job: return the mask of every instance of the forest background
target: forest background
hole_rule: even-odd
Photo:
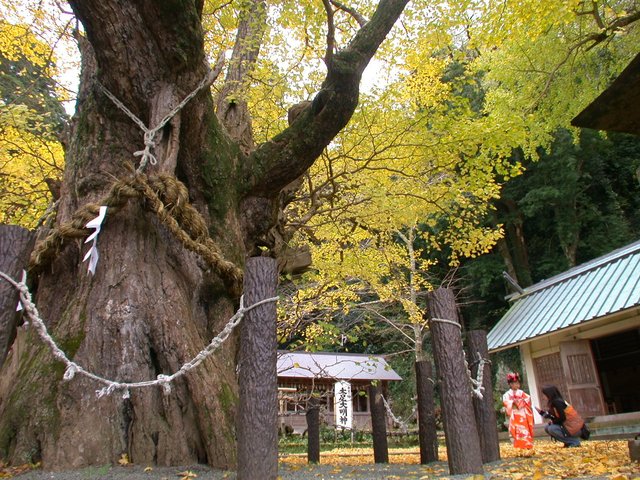
[[[640,140],[633,136],[572,128],[569,121],[596,97],[638,52],[640,6],[634,1],[552,1],[468,2],[412,2],[367,71],[368,87],[352,120],[306,174],[287,190],[275,243],[280,245],[282,267],[279,336],[282,347],[387,354],[392,366],[406,379],[413,379],[413,361],[430,354],[425,293],[441,284],[456,288],[464,328],[491,329],[508,307],[504,297],[511,291],[503,270],[525,287],[640,238]],[[73,72],[78,69],[75,41],[83,32],[71,12],[53,1],[3,3],[0,33],[0,222],[34,229],[52,222],[63,171],[67,125],[73,121]],[[333,9],[337,38],[347,37],[372,8],[371,2],[282,2],[270,6],[262,51],[236,101],[248,103],[256,142],[266,140],[286,125],[288,108],[301,100],[311,100],[322,77],[326,12]],[[211,59],[232,45],[231,33],[248,2],[225,2],[205,1],[203,20]],[[393,386],[394,407],[400,416],[410,414],[415,388],[410,380]],[[492,365],[497,376],[506,369],[519,369],[517,352],[509,351]],[[292,266],[287,257],[312,259]],[[223,87],[217,82],[212,87],[215,95]]]

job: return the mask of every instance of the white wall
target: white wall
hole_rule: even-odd
[[[538,387],[536,378],[534,373],[533,362],[533,358],[531,354],[531,343],[527,343],[520,346],[520,356],[525,370],[527,382],[526,386],[523,385],[523,389],[530,394],[532,402],[535,424],[540,424],[545,423],[543,418],[538,413],[535,407],[539,407],[543,404],[541,400],[538,396]]]

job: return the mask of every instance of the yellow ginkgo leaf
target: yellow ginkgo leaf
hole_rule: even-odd
[[[536,470],[532,478],[534,480],[539,480],[544,478],[544,475],[540,470]]]
[[[181,479],[179,480],[188,480],[193,478],[197,478],[197,474],[196,474],[191,471],[183,471],[185,472],[180,472],[176,475],[181,476]]]
[[[153,470],[153,468],[149,466],[145,468],[144,471],[145,473],[152,472]]]

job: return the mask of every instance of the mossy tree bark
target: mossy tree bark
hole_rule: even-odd
[[[153,150],[159,163],[147,166],[144,176],[133,173],[139,159],[131,154],[144,148],[142,131],[98,88],[98,81],[149,127],[153,127],[208,74],[201,20],[203,3],[199,0],[121,2],[117,0],[70,0],[70,4],[87,36],[81,38],[82,68],[79,95],[66,152],[66,166],[54,233],[71,221],[78,210],[102,201],[118,181],[148,180],[164,204],[166,218],[176,206],[161,187],[180,191],[179,180],[189,193],[179,201],[193,206],[205,224],[204,232],[189,232],[196,244],[212,238],[216,253],[232,268],[214,268],[201,254],[192,252],[151,208],[150,199],[133,198],[108,211],[98,242],[100,260],[95,275],[88,275],[82,259],[87,247],[70,237],[56,237],[54,255],[33,258],[30,274],[36,285],[35,303],[54,338],[71,359],[100,376],[122,382],[147,380],[175,372],[211,341],[238,307],[240,287],[229,271],[242,271],[246,258],[264,253],[275,256],[268,234],[277,221],[277,201],[280,191],[307,170],[350,118],[358,102],[358,89],[362,72],[409,0],[382,0],[371,19],[343,50],[333,55],[317,101],[298,116],[294,123],[270,141],[253,147],[243,128],[230,128],[214,114],[214,102],[206,88],[195,96],[162,131]],[[173,383],[171,393],[165,396],[160,388],[135,389],[124,399],[121,391],[97,399],[95,391],[102,386],[82,376],[63,383],[64,366],[54,358],[30,329],[15,338],[21,354],[7,361],[0,375],[0,455],[14,464],[41,460],[45,469],[56,470],[116,462],[123,453],[138,464],[182,465],[200,462],[227,469],[236,463],[235,420],[237,406],[236,343],[228,340],[218,353]]]

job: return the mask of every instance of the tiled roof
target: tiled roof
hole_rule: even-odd
[[[278,351],[277,369],[279,378],[327,378],[339,380],[401,380],[400,376],[390,367],[382,356],[376,355],[322,352],[322,353]]]
[[[511,347],[549,333],[590,321],[640,305],[640,240],[615,251],[524,289],[524,293],[512,297],[513,305],[487,336],[489,351],[496,351]]]

